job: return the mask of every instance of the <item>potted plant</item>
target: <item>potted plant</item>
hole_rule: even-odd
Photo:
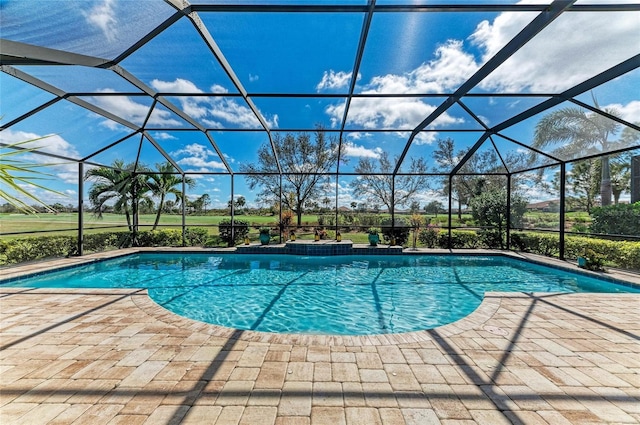
[[[578,266],[582,268],[586,268],[587,270],[598,271],[604,271],[604,256],[595,252],[594,250],[587,248],[584,251],[583,256],[578,256]]]
[[[294,231],[293,230],[289,232],[290,239],[291,241],[295,241],[296,239],[296,235]]]
[[[259,230],[260,236],[259,236],[261,244],[264,245],[268,245],[268,244],[270,240],[270,233],[271,229],[268,227],[261,227]]]
[[[380,229],[376,227],[370,227],[368,230],[368,239],[371,246],[377,246],[378,242],[379,242],[379,235]]]

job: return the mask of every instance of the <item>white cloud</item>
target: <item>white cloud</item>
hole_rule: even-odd
[[[360,92],[364,94],[391,94],[434,93],[454,90],[479,68],[473,56],[463,51],[461,41],[450,40],[437,48],[434,59],[421,65],[415,69],[402,75],[390,74],[374,77],[366,84],[360,87]],[[354,98],[351,103],[347,120],[348,124],[360,126],[366,129],[393,128],[402,127],[408,129],[413,129],[437,108],[420,98],[380,98]],[[324,110],[329,116],[334,127],[341,122],[346,104],[342,101],[328,106]],[[431,124],[429,128],[448,126],[463,123],[464,119],[445,113]],[[325,87],[334,75],[334,80],[339,80],[338,75],[331,70],[323,76],[323,80],[317,86],[318,90]]]
[[[361,145],[357,145],[352,142],[345,142],[343,146],[344,146],[344,155],[348,157],[359,157],[379,159],[383,151],[379,146],[373,149],[367,148]]]
[[[365,129],[378,129],[383,128],[387,129],[402,128],[409,130],[413,129],[432,112],[437,108],[433,105],[428,104],[417,98],[354,98],[351,103],[347,120],[347,124],[360,126]],[[344,111],[344,102],[326,106],[325,112],[330,116],[333,128],[341,122]],[[431,128],[448,126],[463,123],[464,119],[451,116],[445,112],[428,127]]]
[[[176,81],[171,82],[155,79],[151,81],[151,86],[156,90],[160,92],[183,93],[203,93],[202,90],[198,89],[196,85],[190,81],[176,77]]]
[[[604,12],[602,13],[567,13],[553,22],[497,69],[481,83],[481,87],[488,90],[498,90],[510,92],[555,92],[567,89],[583,81],[636,54],[638,47],[638,23],[640,12]],[[531,21],[535,14],[510,12],[503,12],[493,22],[483,21],[469,38],[483,50],[483,61],[488,60],[522,28]]]
[[[190,172],[210,172],[216,170],[226,170],[225,164],[218,160],[216,160],[217,156],[213,151],[204,145],[195,143],[187,145],[182,149],[177,150],[171,153],[172,156],[179,158],[176,162],[180,165],[188,167],[195,167],[184,170]]]
[[[179,100],[183,111],[195,119],[200,119],[206,125],[213,128],[222,128],[236,126],[242,128],[260,128],[260,122],[248,106],[244,106],[234,98],[194,96],[181,96]],[[171,82],[155,79],[151,81],[151,86],[155,89],[162,92],[191,93],[204,93],[193,82],[178,78]],[[267,116],[262,115],[270,128],[277,128],[279,115]],[[229,91],[222,86],[215,84],[210,87],[212,93],[224,94]]]
[[[324,71],[321,81],[317,84],[316,89],[319,92],[326,89],[337,89],[346,88],[351,78],[352,73],[348,72],[340,71],[336,72],[332,69],[328,71]]]
[[[0,132],[0,142],[10,144],[16,143],[28,140],[40,139],[20,146],[24,148],[36,148],[41,151],[73,159],[77,159],[81,156],[74,146],[59,135],[53,134],[43,136],[34,133],[8,129]],[[40,171],[47,173],[51,173],[55,174],[55,178],[69,184],[77,184],[78,180],[78,167],[76,162],[64,162],[62,160],[32,153],[26,153],[19,159],[32,162],[35,164],[42,164],[47,166]]]
[[[115,40],[117,35],[116,29],[118,22],[116,18],[116,13],[114,9],[115,1],[113,0],[104,0],[101,4],[97,4],[89,12],[82,12],[85,18],[88,23],[97,27],[103,32],[107,39],[107,40],[111,42]]]
[[[92,99],[93,103],[97,106],[125,120],[137,125],[142,125],[149,112],[149,106],[135,101],[131,97],[125,96],[94,96]],[[183,126],[182,122],[172,117],[172,113],[168,111],[155,108],[151,114],[147,123],[149,125],[160,127],[174,127]],[[101,124],[112,129],[119,127],[116,122],[110,120],[106,120]],[[106,88],[97,91],[101,93],[115,93],[113,89]]]
[[[568,12],[552,23],[502,65],[480,84],[481,89],[511,92],[543,92],[562,91],[587,79],[625,59],[637,54],[639,12],[573,13]],[[479,51],[480,57],[474,56],[470,46],[465,46],[464,41],[451,39],[436,48],[432,59],[405,73],[374,76],[369,82],[359,87],[360,91],[365,94],[447,93],[456,89],[502,48],[537,15],[536,13],[504,12],[491,21],[482,21],[467,39]],[[416,126],[436,108],[427,99],[409,98],[354,98],[350,107],[348,123],[361,126],[366,129],[408,127]],[[330,70],[325,72],[316,89],[334,88],[346,83],[348,74]],[[335,128],[341,121],[344,110],[344,102],[330,104],[325,110]],[[460,123],[464,120],[444,113],[429,128],[448,126]],[[524,0],[519,3],[539,3],[538,0]]]
[[[176,140],[178,139],[174,136],[168,133],[164,132],[157,132],[155,133],[154,133],[153,137],[158,140]]]
[[[603,109],[614,109],[619,113],[619,117],[631,123],[636,123],[640,122],[640,101],[632,101],[625,105],[621,104],[614,104],[606,105]]]

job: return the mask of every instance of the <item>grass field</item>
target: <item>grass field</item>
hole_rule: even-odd
[[[30,236],[39,232],[48,232],[44,234],[65,234],[72,235],[77,233],[78,219],[77,213],[60,213],[58,214],[38,214],[34,215],[14,214],[0,214],[0,234],[4,238],[12,238]],[[125,216],[117,214],[104,214],[103,218],[99,219],[91,213],[85,213],[83,218],[85,233],[96,233],[108,229],[113,231],[126,230],[126,221]],[[210,226],[210,234],[217,234],[217,225],[228,216],[186,216],[186,225],[190,227],[199,226],[206,227]],[[278,216],[239,215],[237,219],[249,222],[251,226],[277,226]],[[545,221],[558,223],[559,218],[557,213],[530,212],[525,215],[525,220],[536,226],[541,226]],[[178,215],[165,215],[161,216],[159,227],[177,227],[182,225],[182,217]],[[589,223],[589,215],[583,212],[572,212],[566,214],[567,226],[576,220]],[[140,215],[141,230],[150,229],[156,219],[154,214]],[[436,217],[431,217],[431,222],[443,227],[447,225],[447,215],[440,214]],[[303,226],[312,225],[318,221],[317,215],[302,215]],[[471,219],[470,214],[463,214],[462,223]],[[455,216],[453,225],[458,227],[461,223]]]
[[[16,237],[29,235],[10,235],[18,233],[40,232],[44,231],[59,234],[77,234],[78,218],[78,213],[60,213],[58,214],[38,214],[34,215],[14,214],[0,214],[0,233],[4,237]],[[126,224],[126,216],[115,214],[104,214],[102,219],[99,219],[92,214],[86,212],[83,217],[85,232],[89,233],[102,231],[94,228],[112,228],[112,230],[125,230]],[[186,226],[216,226],[222,220],[230,217],[224,216],[186,216]],[[247,221],[250,225],[265,226],[277,226],[278,217],[270,216],[236,216],[236,219]],[[182,226],[182,217],[178,215],[163,215],[160,220],[159,227],[165,227]],[[140,224],[142,229],[150,229],[149,225],[153,225],[155,218],[154,214],[140,215]],[[303,222],[312,223],[317,222],[317,215],[303,215]],[[217,227],[212,227],[210,233],[217,234]]]

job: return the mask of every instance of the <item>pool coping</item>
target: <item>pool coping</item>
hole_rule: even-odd
[[[473,329],[481,328],[498,310],[504,299],[520,295],[529,297],[537,293],[511,292],[488,292],[474,311],[454,322],[431,329],[392,334],[358,335],[281,334],[237,329],[201,322],[181,316],[166,309],[158,304],[149,297],[146,289],[141,289],[137,294],[145,296],[132,297],[134,304],[146,314],[165,324],[217,337],[255,342],[301,345],[352,346],[370,346],[391,345],[431,341],[435,338],[452,336]],[[172,252],[215,253],[235,254],[235,249],[154,248],[130,248],[88,255],[86,256],[52,260],[13,267],[5,270],[13,270],[3,281],[7,282],[18,278],[46,273],[140,253],[168,253]],[[607,276],[602,273],[586,271],[568,262],[540,256],[506,251],[484,250],[410,250],[406,254],[413,255],[482,255],[505,256],[533,263],[576,272],[635,287],[640,287],[640,276],[632,272],[617,270],[609,272],[615,276]],[[507,336],[502,329],[485,326],[486,330],[498,336]],[[113,289],[93,288],[91,292],[113,291]],[[16,292],[26,288],[15,288]],[[129,292],[135,289],[127,288]],[[75,289],[65,289],[71,292]]]

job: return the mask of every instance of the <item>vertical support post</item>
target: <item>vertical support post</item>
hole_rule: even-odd
[[[336,181],[335,200],[335,229],[336,237],[339,230],[339,215],[338,210],[339,190],[338,180],[338,176],[336,173],[335,177]]]
[[[395,173],[392,177],[391,192],[391,234],[390,232],[392,240],[395,233],[395,176],[396,178]]]
[[[182,235],[182,247],[186,246],[186,207],[187,203],[186,188],[185,176],[183,173],[182,178],[182,190],[181,188],[182,196],[182,219],[181,223]]]
[[[138,198],[137,177],[137,173],[133,172],[133,176],[132,211],[132,225],[133,223],[132,230],[132,246],[137,246],[138,218]]]
[[[234,193],[234,176],[235,175],[231,174],[231,198],[230,205],[231,227],[231,240],[234,245],[235,243],[235,218],[234,220],[235,214]]]
[[[449,175],[448,199],[448,246],[451,247],[452,237],[452,193],[453,175]]]
[[[511,217],[511,174],[507,174],[507,200],[506,207],[506,249],[509,250],[510,248],[510,239]]]
[[[78,171],[79,175],[78,182],[78,229],[77,252],[79,256],[83,256],[83,242],[84,234],[83,229],[84,225],[83,222],[84,186],[84,182],[83,178],[84,174],[83,167],[83,162],[78,162]]]
[[[282,173],[278,176],[280,177],[279,186],[279,223],[281,226],[282,222],[282,205],[283,207],[282,200],[282,193],[283,195],[282,189],[283,183],[282,185],[283,180]],[[279,243],[282,243],[282,234],[283,228],[279,233]]]
[[[559,224],[560,227],[559,232],[559,256],[560,260],[565,260],[565,206],[566,172],[566,163],[562,162],[560,166],[560,187]]]

